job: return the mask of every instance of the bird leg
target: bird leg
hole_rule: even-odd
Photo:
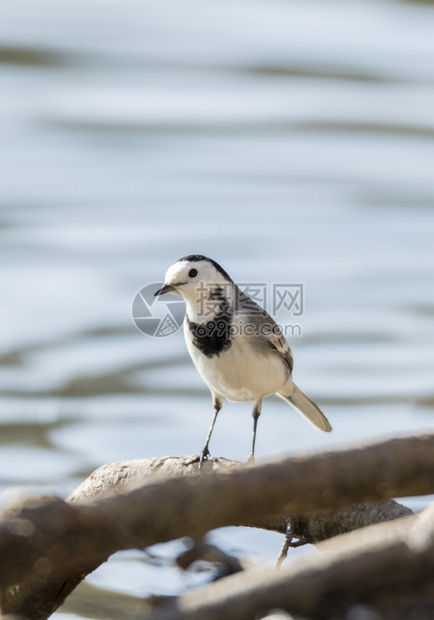
[[[249,458],[247,463],[255,463],[255,455],[254,457],[256,437],[257,425],[258,420],[261,413],[262,405],[262,400],[258,400],[260,401],[256,402],[252,413],[253,419],[253,431],[252,450]]]
[[[209,445],[211,437],[217,418],[218,414],[222,407],[222,402],[220,398],[214,395],[213,405],[214,403],[214,415],[212,421],[206,440],[199,462],[199,470],[201,467],[202,463],[210,454],[209,449]]]

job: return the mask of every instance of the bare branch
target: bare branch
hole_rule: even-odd
[[[392,501],[368,507],[368,516],[358,508],[345,508],[336,515],[329,511],[354,503],[379,500],[393,496],[421,495],[434,492],[434,434],[402,438],[336,452],[303,456],[252,466],[240,466],[230,461],[206,462],[202,472],[197,474],[197,465],[187,464],[188,458],[167,457],[107,465],[93,473],[66,502],[56,498],[32,498],[12,506],[0,516],[0,581],[3,611],[25,614],[34,619],[45,618],[55,609],[81,580],[117,550],[142,547],[184,536],[197,537],[214,528],[229,525],[245,525],[285,531],[285,519],[289,516],[298,517],[296,534],[314,542],[367,523],[401,516],[409,511]],[[306,516],[316,511],[317,517]]]
[[[336,620],[348,618],[348,610],[354,605],[372,605],[383,610],[394,609],[408,597],[424,597],[426,609],[428,603],[431,614],[422,618],[434,618],[434,505],[419,516],[406,518],[397,522],[372,526],[364,530],[343,535],[334,540],[334,552],[307,557],[292,565],[288,570],[278,571],[254,568],[237,574],[181,597],[155,615],[154,620],[230,620],[254,620],[276,607],[305,618],[324,619],[332,618]]]

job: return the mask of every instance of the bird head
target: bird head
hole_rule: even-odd
[[[200,300],[212,295],[212,292],[219,287],[223,289],[223,294],[233,283],[232,279],[220,265],[211,259],[202,255],[190,255],[180,259],[169,267],[165,275],[165,282],[162,288],[155,292],[155,296],[170,292],[180,294],[190,306],[196,306]]]

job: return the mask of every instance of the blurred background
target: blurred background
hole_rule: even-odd
[[[335,429],[330,435],[315,432],[296,412],[274,397],[265,401],[258,432],[258,460],[310,450],[318,450],[434,428],[434,12],[433,5],[383,0],[159,0],[73,0],[2,0],[0,7],[0,425],[0,499],[4,502],[21,492],[54,492],[64,497],[94,469],[106,462],[172,454],[197,454],[201,449],[212,417],[211,397],[188,357],[181,331],[167,338],[149,338],[138,331],[131,320],[131,304],[137,292],[148,283],[161,282],[169,265],[185,254],[202,253],[216,259],[237,282],[304,283],[304,314],[295,320],[301,330],[289,341],[295,357],[294,381],[321,406]],[[138,552],[119,554],[85,581],[58,616],[121,617],[149,594],[177,594],[187,583],[171,562],[180,543],[158,547],[152,559]],[[252,423],[250,403],[225,403],[210,444],[213,455],[244,460],[249,456]],[[279,553],[280,536],[229,527],[211,536],[228,551],[255,559],[272,560]],[[412,500],[406,504],[419,509],[426,500]]]

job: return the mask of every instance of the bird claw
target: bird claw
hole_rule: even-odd
[[[199,462],[200,461],[200,457],[198,456],[193,457],[193,458],[186,461],[183,461],[182,465],[185,467],[187,467],[194,464]]]
[[[209,451],[204,452],[199,456],[200,455],[193,457],[193,458],[183,462],[183,467],[187,467],[194,464],[199,463],[199,470],[200,470],[204,461],[217,462],[219,461],[219,457],[212,457]]]
[[[254,453],[251,453],[248,459],[247,464],[255,464],[256,460],[255,459]]]
[[[209,448],[207,448],[203,450],[201,455],[199,459],[199,470],[200,470],[205,459],[206,460],[212,460],[212,458],[208,449]]]

